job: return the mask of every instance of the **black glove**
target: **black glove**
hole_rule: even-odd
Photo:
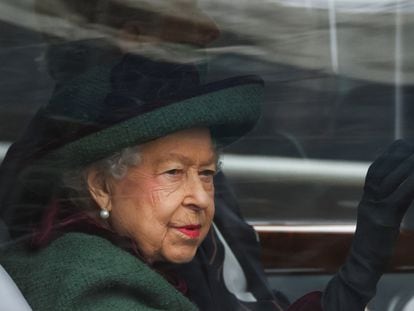
[[[413,200],[414,194],[414,147],[404,141],[400,140],[393,143],[386,152],[375,161],[370,167],[367,174],[364,189],[364,193],[358,208],[357,225],[350,252],[345,263],[326,287],[322,300],[323,310],[328,311],[338,311],[342,310],[351,311],[363,310],[371,298],[375,295],[377,282],[387,267],[391,258],[403,216]]]

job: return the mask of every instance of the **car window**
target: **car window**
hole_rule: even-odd
[[[358,203],[362,194],[365,175],[370,164],[394,139],[414,139],[414,78],[412,29],[414,20],[414,4],[410,1],[381,0],[198,0],[197,4],[216,25],[220,33],[207,47],[200,48],[208,39],[203,36],[207,22],[203,21],[195,34],[190,31],[179,43],[185,46],[194,35],[200,40],[196,49],[183,49],[170,42],[159,55],[168,51],[174,60],[195,59],[200,63],[206,82],[241,75],[260,75],[265,82],[265,95],[260,122],[249,134],[224,150],[221,155],[222,168],[237,198],[243,216],[259,233],[264,251],[263,261],[271,283],[275,288],[285,286],[289,298],[294,299],[311,289],[321,289],[345,257],[354,231]],[[74,5],[56,6],[53,0],[0,0],[0,161],[12,142],[18,139],[37,110],[48,102],[59,81],[67,79],[47,59],[61,60],[59,53],[65,50],[67,42],[79,42],[79,50],[73,55],[82,59],[82,44],[99,45],[105,53],[92,55],[88,60],[89,64],[102,62],[115,45],[129,51],[135,49],[121,40],[125,34],[116,32],[117,12],[129,14],[132,22],[136,10],[144,18],[151,10],[151,1],[125,1],[105,0],[100,10],[91,9],[85,1],[85,9]],[[404,235],[391,270],[400,274],[388,274],[379,290],[384,299],[376,304],[391,306],[388,310],[409,310],[398,307],[411,299],[412,255],[408,251],[412,236]],[[182,31],[180,11],[169,11],[167,6],[164,15],[177,20],[169,35]],[[414,207],[408,211],[402,226],[407,231],[414,228]],[[83,71],[83,63],[69,62],[66,69]],[[105,9],[106,5],[115,8],[110,14]],[[54,56],[48,48],[55,44]],[[274,241],[274,230],[280,240]],[[0,233],[6,230],[0,226]]]
[[[206,10],[221,25],[222,37],[215,44],[211,58],[210,69],[213,76],[256,73],[266,80],[266,97],[261,122],[251,134],[226,150],[224,170],[230,174],[243,211],[248,218],[259,221],[314,222],[339,221],[352,223],[356,216],[356,207],[361,194],[364,177],[369,164],[395,139],[411,137],[413,129],[411,119],[412,77],[409,32],[412,8],[408,2],[380,1],[205,1]],[[225,12],[232,10],[231,19]]]
[[[258,74],[265,80],[266,94],[261,121],[252,133],[226,150],[223,158],[224,170],[229,176],[240,199],[240,205],[247,218],[256,220],[305,221],[310,219],[316,221],[336,220],[353,221],[364,175],[369,164],[389,143],[398,138],[410,137],[413,127],[411,122],[412,70],[408,55],[412,44],[409,35],[412,8],[410,4],[391,1],[235,1],[202,0],[198,5],[219,25],[220,37],[207,47],[208,67],[207,79],[211,80],[243,74]],[[2,73],[1,134],[4,148],[19,136],[27,122],[37,109],[48,100],[55,84],[45,61],[49,37],[71,35],[73,40],[82,39],[73,34],[76,28],[87,27],[68,14],[53,16],[53,8],[38,10],[32,1],[23,1],[21,5],[2,0],[1,34]],[[73,14],[73,8],[62,8],[68,12]]]

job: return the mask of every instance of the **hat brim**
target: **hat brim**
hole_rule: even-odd
[[[263,100],[263,81],[255,77],[251,77],[238,78],[238,84],[216,90],[170,104],[163,107],[131,118],[104,129],[71,142],[46,155],[42,160],[51,161],[57,166],[71,167],[82,166],[95,162],[127,147],[141,144],[157,138],[162,137],[177,131],[194,127],[208,127],[217,146],[225,146],[235,141],[253,128],[260,116],[261,104]]]

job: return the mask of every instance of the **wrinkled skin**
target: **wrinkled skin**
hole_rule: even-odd
[[[165,261],[181,263],[190,261],[210,228],[214,214],[214,190],[213,177],[217,169],[217,156],[213,146],[209,131],[205,129],[191,129],[177,132],[140,145],[140,160],[137,165],[129,168],[125,177],[119,180],[113,180],[108,188],[101,187],[93,183],[93,174],[88,178],[92,196],[101,208],[107,209],[110,213],[109,223],[115,231],[134,240],[142,254],[148,262]]]

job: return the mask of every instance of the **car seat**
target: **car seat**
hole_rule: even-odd
[[[15,311],[28,311],[32,310],[20,291],[17,286],[2,266],[0,264],[0,310]]]

